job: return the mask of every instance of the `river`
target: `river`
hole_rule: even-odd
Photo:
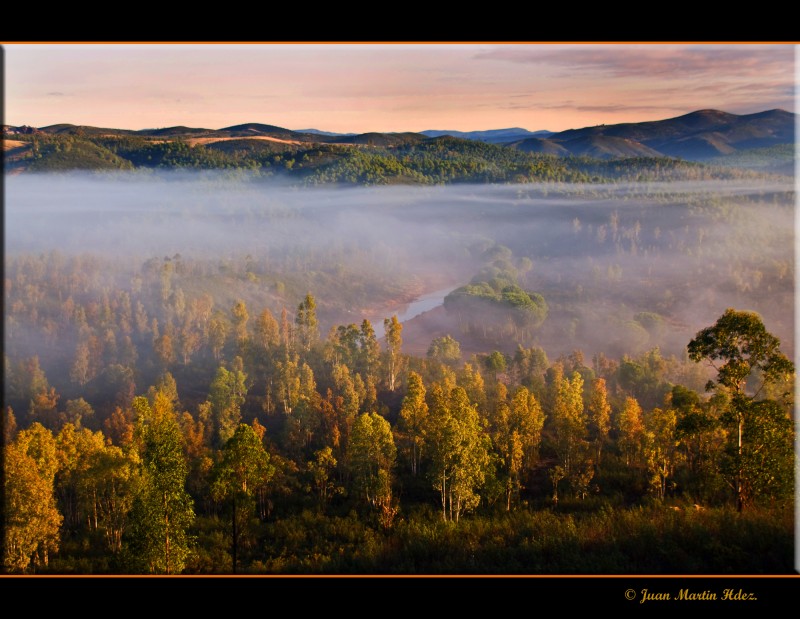
[[[442,305],[445,297],[457,287],[456,285],[449,285],[451,286],[424,294],[408,304],[403,306],[399,309],[387,313],[386,316],[391,316],[396,314],[399,322],[403,323],[423,313]],[[373,326],[378,339],[384,337],[385,333],[382,320],[374,322]]]

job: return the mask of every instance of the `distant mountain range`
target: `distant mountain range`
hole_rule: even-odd
[[[658,121],[595,126],[554,133],[546,137],[532,137],[514,142],[508,146],[525,151],[561,155],[583,155],[601,158],[656,156],[666,156],[698,161],[731,154],[744,150],[794,143],[795,114],[776,109],[749,115],[737,115],[715,110],[702,110],[674,118]]]
[[[401,183],[421,175],[430,180],[424,159],[454,157],[477,178],[499,178],[512,174],[501,161],[516,161],[522,176],[530,176],[525,167],[532,157],[603,160],[668,158],[792,174],[794,170],[795,114],[778,109],[740,116],[717,110],[701,110],[666,120],[595,126],[556,132],[512,128],[477,131],[428,130],[417,132],[344,134],[315,129],[297,131],[263,123],[247,123],[216,129],[180,126],[134,130],[58,124],[38,128],[3,125],[3,156],[6,171],[20,172],[29,169],[88,169],[183,166],[204,168],[249,166],[293,169],[296,161],[307,173],[314,167],[338,165],[335,175],[347,177],[345,159],[359,169],[372,168],[377,179],[395,175]],[[352,153],[337,147],[359,147]],[[37,147],[36,135],[46,138]],[[371,157],[375,160],[366,164],[363,157]],[[406,170],[414,158],[420,159]],[[586,165],[569,163],[572,168]]]
[[[533,138],[545,138],[553,134],[553,132],[542,130],[533,132],[520,128],[509,128],[503,129],[465,132],[446,130],[427,130],[419,132],[429,137],[434,137],[449,136],[459,138],[498,144],[513,142]]]

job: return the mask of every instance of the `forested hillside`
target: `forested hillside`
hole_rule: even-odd
[[[475,183],[599,182],[754,178],[755,173],[746,169],[752,159],[745,154],[736,159],[743,167],[737,168],[722,160],[711,165],[661,156],[652,151],[621,152],[614,158],[597,157],[593,150],[578,151],[565,157],[447,136],[413,139],[398,137],[383,139],[372,138],[324,143],[247,136],[217,137],[196,137],[192,134],[124,135],[85,131],[79,132],[40,132],[9,136],[21,144],[5,152],[4,166],[7,173],[100,170],[154,169],[161,170],[245,170],[265,177],[285,179],[296,184],[310,186],[323,184],[358,185]],[[756,167],[772,171],[756,153]],[[786,164],[786,153],[780,152],[781,164]]]
[[[19,176],[7,178],[3,437],[7,509],[3,566],[11,573],[715,573],[791,573],[793,562],[794,428],[792,186],[763,179],[716,183],[576,184],[303,190],[244,175]],[[293,159],[310,182],[392,175],[445,182],[501,174],[510,182],[538,160],[558,178],[572,178],[568,160],[539,159],[491,145],[440,138],[398,147],[390,156],[359,150],[324,167]],[[113,164],[147,151],[141,162],[192,161],[199,148],[166,143],[141,146],[135,135],[81,154]],[[440,304],[402,323],[396,316],[423,293],[443,289]],[[628,163],[582,162],[592,177]],[[634,166],[661,178],[662,160],[642,160]],[[328,145],[315,151],[320,158],[340,152]]]

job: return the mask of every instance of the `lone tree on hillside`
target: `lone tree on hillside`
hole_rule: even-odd
[[[772,497],[790,496],[793,492],[793,430],[791,420],[774,400],[758,399],[766,386],[788,380],[793,382],[794,365],[780,350],[780,340],[767,331],[759,315],[755,312],[739,311],[728,308],[713,326],[701,330],[688,345],[689,357],[696,362],[706,359],[717,371],[716,383],[710,380],[705,389],[727,391],[731,398],[730,409],[721,420],[736,426],[736,442],[730,449],[733,483],[739,512],[757,496]]]

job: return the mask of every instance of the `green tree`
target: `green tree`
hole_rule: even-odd
[[[254,494],[269,481],[275,470],[261,440],[252,427],[241,423],[221,451],[219,459],[211,470],[211,495],[217,501],[230,501],[232,517],[231,521],[232,539],[232,563],[233,573],[237,572],[237,558],[240,535],[243,527],[252,513],[255,505],[253,499]]]
[[[500,351],[494,351],[485,359],[486,367],[492,372],[496,379],[498,374],[505,372],[507,364],[505,356]]]
[[[453,365],[458,363],[461,359],[460,343],[449,335],[445,336],[433,339],[427,352],[427,356],[442,363]]]
[[[193,501],[185,489],[188,469],[183,447],[183,437],[168,396],[158,391],[154,397],[153,405],[144,397],[136,397],[133,404],[136,415],[135,437],[140,450],[142,482],[133,503],[126,545],[130,554],[132,568],[136,571],[154,573],[177,574],[182,572],[191,551],[191,541],[188,531],[194,520]]]
[[[320,509],[323,509],[336,491],[337,487],[333,480],[333,473],[337,465],[331,446],[326,446],[315,452],[313,460],[308,463],[308,470],[311,477],[312,487],[318,498]]]
[[[785,445],[794,441],[791,423],[775,412],[780,409],[772,400],[756,401],[767,384],[785,382],[794,375],[794,365],[780,350],[780,340],[768,331],[757,313],[728,308],[713,326],[702,329],[688,345],[689,358],[696,362],[706,359],[717,372],[716,383],[708,381],[707,390],[725,390],[731,394],[730,407],[722,420],[736,428],[731,434],[735,441],[730,450],[732,463],[731,472],[737,508],[740,512],[751,501],[772,495],[786,495],[786,483],[776,483],[773,488],[762,480],[771,478],[784,480],[791,476],[780,470],[786,466],[787,459],[779,455],[785,452]],[[756,437],[747,437],[748,430]]]
[[[75,424],[76,428],[80,428],[83,422],[90,421],[94,415],[94,411],[89,403],[82,398],[66,401],[66,411],[60,415],[64,423],[70,423]]]
[[[319,325],[316,313],[316,302],[313,296],[309,293],[299,305],[297,311],[295,322],[297,329],[297,335],[298,343],[302,350],[308,352],[319,337]]]
[[[241,407],[245,400],[247,389],[246,383],[247,375],[241,370],[241,359],[237,357],[233,365],[233,369],[229,370],[223,366],[219,367],[210,388],[209,397],[211,404],[215,438],[217,444],[224,444],[233,434],[241,419]]]

